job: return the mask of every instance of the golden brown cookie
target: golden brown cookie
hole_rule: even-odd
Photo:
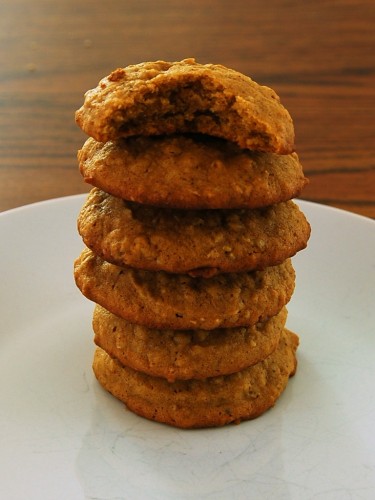
[[[270,88],[259,85],[248,77],[236,71],[220,65],[198,63],[193,59],[187,59],[177,62],[148,62],[117,69],[101,80],[96,88],[86,92],[83,106],[76,113],[76,122],[88,135],[102,142],[137,135],[167,135],[175,133],[200,133],[223,138],[236,143],[243,148],[285,154],[291,154],[294,149],[294,127],[289,114],[280,102],[278,95]]]
[[[194,278],[187,275],[147,271],[121,267],[106,262],[86,248],[75,262],[75,277],[77,285],[85,296],[115,314],[131,322],[159,329],[203,329],[228,328],[254,324],[259,321],[265,321],[270,317],[278,313],[289,301],[294,290],[295,274],[290,259],[278,266],[270,267],[262,271],[246,273],[234,273],[220,274],[210,278]]]
[[[227,329],[203,330],[158,330],[131,323],[114,315],[102,307],[97,305],[94,310],[93,325],[95,343],[114,358],[118,359],[120,363],[149,375],[166,378],[170,382],[180,379],[204,378],[228,374],[241,370],[262,360],[267,357],[276,349],[287,318],[287,312],[284,307],[279,314],[262,323],[247,327],[240,327]]]
[[[86,245],[95,253],[111,263],[155,271],[164,270],[168,272],[210,276],[222,272],[239,272],[259,269],[278,264],[305,248],[310,234],[310,227],[304,215],[293,201],[284,202],[260,209],[248,210],[184,210],[159,208],[128,202],[93,187],[81,211],[78,220],[78,229]]]
[[[181,380],[171,383],[162,378],[152,377],[122,365],[116,360],[110,357],[104,350],[97,348],[93,364],[94,372],[100,384],[128,407],[133,412],[148,419],[183,428],[192,428],[220,426],[257,417],[273,406],[285,388],[289,379],[295,372],[297,363],[295,354],[298,344],[298,336],[285,329],[277,349],[263,361],[246,369],[230,375],[210,378],[202,380]]]
[[[240,148],[232,142],[206,136],[180,136],[170,136],[134,137],[101,143],[89,138],[78,153],[79,166],[85,181],[117,197],[145,204],[175,208],[201,209],[210,208],[259,208],[291,199],[298,196],[307,182],[297,155],[281,155],[251,151]]]

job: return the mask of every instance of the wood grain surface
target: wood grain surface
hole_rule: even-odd
[[[0,211],[36,201],[89,191],[77,171],[76,152],[86,138],[74,123],[74,112],[82,103],[84,93],[114,68],[149,60],[177,60],[193,56],[200,62],[220,63],[245,73],[260,83],[274,88],[293,117],[296,131],[296,148],[310,182],[301,197],[375,218],[375,2],[347,0],[303,2],[295,0],[207,0],[191,0],[179,2],[168,0],[109,0],[105,1],[2,0],[0,9]]]

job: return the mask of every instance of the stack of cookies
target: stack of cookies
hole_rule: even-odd
[[[101,385],[136,413],[149,419],[184,428],[217,426],[256,417],[274,405],[296,368],[297,336],[285,327],[287,316],[286,306],[294,291],[295,275],[290,258],[306,246],[310,233],[310,226],[292,198],[298,196],[306,183],[294,146],[293,122],[274,91],[233,70],[217,65],[202,65],[191,59],[173,63],[158,61],[117,69],[86,94],[83,106],[76,113],[76,122],[90,136],[78,154],[80,170],[86,182],[94,186],[79,214],[78,228],[86,247],[75,263],[75,280],[82,293],[96,304],[93,319],[94,339],[97,346],[93,364],[95,374]]]

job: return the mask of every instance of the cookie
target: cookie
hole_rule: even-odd
[[[181,380],[171,383],[162,378],[153,377],[137,371],[123,365],[100,348],[96,350],[93,363],[94,373],[102,387],[127,405],[129,410],[148,419],[183,428],[194,428],[220,426],[235,422],[256,418],[274,405],[286,386],[289,378],[295,373],[297,363],[295,354],[298,344],[298,337],[285,329],[277,349],[263,361],[246,369],[230,375],[209,378],[202,380]]]
[[[290,259],[277,266],[269,267],[262,271],[246,273],[232,273],[220,274],[210,278],[194,278],[187,275],[148,271],[116,266],[105,261],[86,248],[75,262],[74,271],[77,286],[87,298],[99,304],[111,312],[131,322],[158,329],[201,329],[228,328],[255,324],[259,321],[265,321],[270,317],[278,313],[289,301],[294,290],[295,274]]]
[[[266,358],[276,349],[287,318],[287,312],[284,307],[278,315],[274,316],[267,321],[248,327],[240,327],[228,329],[202,330],[158,330],[131,323],[114,315],[97,304],[94,311],[93,320],[94,339],[96,344],[121,363],[134,369],[153,376],[166,378],[170,382],[180,379],[204,378],[229,374],[244,369]]]
[[[288,111],[283,107],[277,94],[270,88],[259,85],[247,76],[221,65],[197,63],[194,59],[186,59],[178,62],[148,62],[117,69],[100,81],[97,87],[86,92],[83,105],[76,113],[76,122],[88,135],[101,142],[137,135],[169,135],[175,133],[199,133],[223,138],[236,143],[242,148],[290,155],[294,150],[294,127]]]
[[[220,272],[238,272],[259,269],[278,264],[305,248],[310,234],[310,227],[304,215],[293,201],[284,202],[261,209],[247,210],[201,210],[197,211],[159,208],[128,202],[93,187],[81,211],[78,220],[78,229],[86,245],[105,260],[115,264],[156,271],[162,270],[174,273],[188,273],[194,275],[211,276]]]
[[[297,197],[307,182],[300,163],[297,154],[281,155],[251,151],[240,148],[231,142],[206,136],[173,136],[133,137],[102,143],[89,138],[78,153],[80,171],[85,181],[115,196],[132,201],[157,206],[188,209],[225,208],[259,208]]]

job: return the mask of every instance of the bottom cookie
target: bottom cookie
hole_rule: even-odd
[[[285,329],[276,350],[263,361],[234,374],[209,378],[202,380],[181,380],[171,383],[164,379],[147,375],[122,365],[100,348],[96,350],[93,363],[93,370],[100,384],[115,397],[124,402],[131,411],[148,419],[168,424],[176,427],[185,428],[213,427],[255,418],[273,406],[285,388],[290,376],[294,375],[297,364],[295,353],[299,342],[298,336]]]

